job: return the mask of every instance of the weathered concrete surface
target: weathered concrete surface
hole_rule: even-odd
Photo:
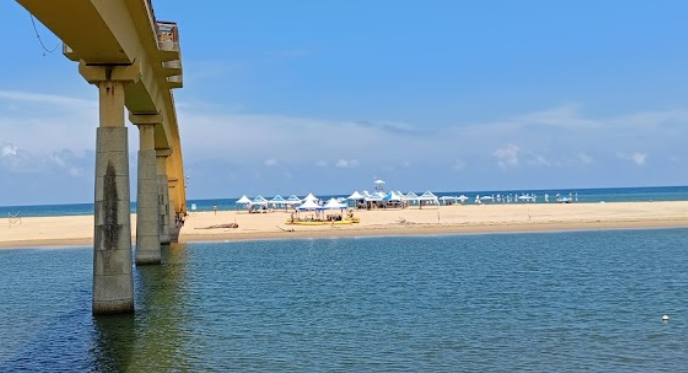
[[[131,244],[130,199],[127,127],[104,126],[97,128],[95,194],[94,249],[92,310],[94,314],[134,312],[134,297]]]

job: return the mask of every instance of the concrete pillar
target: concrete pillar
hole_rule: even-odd
[[[160,243],[166,245],[170,243],[170,209],[168,185],[169,183],[167,173],[167,159],[170,154],[171,156],[171,149],[156,149],[158,189],[159,211],[159,217]]]
[[[170,179],[168,182],[169,208],[170,228],[170,242],[178,242],[178,238],[180,227],[179,217],[175,208],[176,204],[176,188],[178,180],[174,179]]]
[[[122,66],[88,66],[82,61],[79,67],[80,74],[90,83],[99,87],[99,126],[96,137],[96,161],[94,219],[94,248],[92,310],[93,314],[122,313],[134,311],[134,296],[131,243],[129,168],[128,155],[128,138],[124,120],[125,84],[138,80],[140,76],[138,65]]]
[[[162,117],[158,115],[138,115],[130,114],[130,121],[138,127],[140,138],[138,157],[137,202],[137,215],[135,261],[136,265],[161,264],[161,254],[159,226],[159,213],[157,167],[155,144],[155,127],[162,122]]]

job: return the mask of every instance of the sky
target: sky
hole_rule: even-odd
[[[541,190],[563,188],[688,185],[688,21],[688,2],[681,0],[528,0],[524,1],[384,0],[205,1],[153,0],[158,19],[175,21],[179,25],[184,71],[184,88],[175,91],[189,199],[220,198],[262,195],[348,194],[355,190],[373,189],[376,177],[385,180],[389,189],[409,191]],[[37,39],[28,12],[12,0],[0,2],[0,35],[4,35],[0,74],[0,206],[93,202],[95,135],[98,123],[97,88],[86,83],[77,71],[77,64],[66,59],[59,51],[47,52],[61,42],[39,22]],[[136,182],[137,129],[129,124],[132,185]]]

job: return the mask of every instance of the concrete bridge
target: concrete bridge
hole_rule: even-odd
[[[132,312],[134,308],[131,238],[129,154],[125,113],[128,108],[128,120],[138,128],[140,139],[138,158],[136,248],[134,256],[136,265],[159,264],[161,260],[161,245],[176,241],[186,212],[186,203],[181,146],[172,89],[182,88],[182,68],[177,23],[157,21],[150,0],[16,0],[63,41],[63,52],[66,57],[78,63],[78,71],[87,82],[96,86],[99,93],[99,125],[97,129],[96,151],[93,297],[92,310],[94,314]]]

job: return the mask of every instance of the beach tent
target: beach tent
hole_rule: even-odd
[[[300,211],[310,211],[321,210],[322,208],[313,200],[305,200],[305,202],[296,208]]]
[[[388,201],[397,202],[402,200],[402,196],[393,191],[390,192],[382,198],[384,201]]]
[[[462,194],[458,197],[456,198],[462,203],[463,203],[469,199],[470,198]]]
[[[268,203],[268,201],[263,197],[259,195],[249,202],[250,205],[267,205]]]
[[[276,207],[279,206],[281,206],[282,207],[287,205],[287,201],[282,197],[279,195],[277,195],[269,201],[269,204]]]
[[[244,194],[243,196],[234,203],[238,204],[248,204],[252,201],[245,195]]]
[[[298,196],[292,195],[285,201],[290,205],[300,205],[302,202],[302,200],[297,197]]]
[[[346,205],[341,203],[334,198],[331,198],[325,205],[321,207],[322,209],[329,210],[334,209],[338,209],[342,210],[347,208],[347,206]]]
[[[310,193],[302,200],[305,201],[314,201],[312,202],[318,201],[318,198],[316,197],[311,193]]]
[[[365,198],[364,196],[357,191],[356,191],[353,193],[348,197],[346,198],[349,200],[361,200]]]
[[[382,198],[386,195],[383,193],[374,192],[376,193],[366,195],[364,198],[364,200],[368,202],[371,201],[382,201]]]
[[[401,198],[406,201],[415,201],[419,200],[419,198],[417,194],[416,194],[412,191],[411,191]]]
[[[433,193],[428,190],[420,196],[418,198],[420,201],[432,204],[432,203],[437,204],[439,204],[438,198]]]

